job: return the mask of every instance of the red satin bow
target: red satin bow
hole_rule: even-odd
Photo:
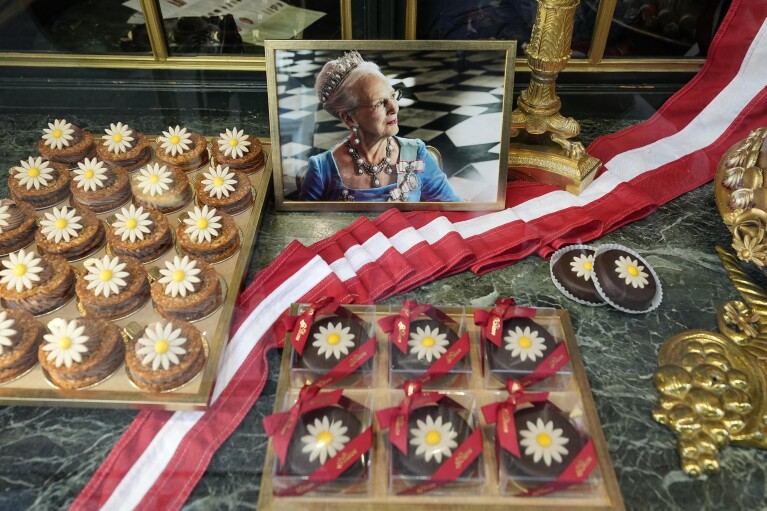
[[[286,330],[291,333],[290,340],[298,354],[301,356],[308,337],[309,331],[317,315],[332,313],[336,311],[341,304],[332,297],[323,297],[305,309],[302,314],[295,316],[288,316],[282,319],[284,325]]]
[[[501,346],[501,341],[503,329],[503,320],[513,317],[534,317],[538,311],[535,308],[516,306],[513,298],[499,298],[493,308],[490,312],[482,309],[475,310],[474,315],[474,321],[476,325],[482,325],[482,330],[483,336],[491,341],[497,346]]]
[[[389,338],[403,353],[407,353],[407,343],[409,339],[411,319],[431,310],[432,306],[428,304],[420,304],[415,300],[403,300],[401,309],[398,314],[383,318],[378,322],[380,326],[385,333],[389,333]]]

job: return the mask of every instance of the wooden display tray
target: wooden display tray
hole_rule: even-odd
[[[371,468],[372,485],[370,495],[365,497],[349,496],[306,495],[298,497],[274,497],[272,489],[273,446],[270,438],[268,446],[257,508],[262,511],[293,511],[297,509],[312,511],[380,511],[389,510],[444,511],[461,510],[506,511],[510,509],[571,511],[575,509],[604,510],[621,510],[625,509],[617,480],[606,444],[570,320],[569,312],[557,308],[556,315],[549,316],[544,321],[558,321],[569,353],[573,371],[571,383],[564,393],[579,395],[582,412],[598,458],[598,466],[594,469],[601,475],[589,497],[569,497],[564,493],[555,493],[542,497],[507,496],[499,494],[494,445],[484,433],[485,482],[479,494],[439,496],[433,495],[411,496],[389,495],[388,490],[388,468],[384,448],[384,438],[376,423]],[[387,386],[388,350],[386,334],[376,325],[378,343],[375,381],[378,386],[371,389],[374,410],[396,405],[391,399],[392,391]],[[479,406],[491,403],[498,390],[484,388],[479,343],[479,329],[469,321],[469,331],[471,338],[472,376],[467,392],[475,395]],[[290,390],[289,365],[292,347],[286,339],[274,408],[275,413],[282,411],[286,395]],[[379,306],[378,318],[394,313]],[[474,308],[466,307],[466,316],[471,318]],[[488,427],[482,420],[483,434]],[[359,393],[361,389],[354,388],[352,392]],[[296,314],[295,304],[290,313]]]
[[[223,306],[210,316],[192,324],[202,332],[207,344],[207,359],[202,372],[185,385],[175,390],[158,393],[139,390],[130,382],[124,362],[109,378],[89,388],[77,390],[66,390],[53,387],[47,380],[39,364],[19,378],[0,385],[0,405],[51,406],[90,408],[119,408],[181,410],[203,410],[207,409],[218,371],[222,353],[228,339],[230,325],[240,287],[246,272],[260,222],[272,172],[269,143],[262,140],[266,161],[265,168],[248,176],[255,191],[255,202],[250,208],[233,217],[241,235],[241,248],[234,256],[213,266],[225,282]],[[113,323],[125,329],[132,323],[142,326],[161,317],[154,311],[151,298],[139,311]],[[44,324],[56,317],[73,318],[80,316],[76,297],[62,308],[36,318]],[[195,206],[196,197],[191,203],[179,211],[166,215],[173,230],[178,223],[178,218]],[[164,262],[178,253],[176,247],[155,261],[145,264],[145,268],[164,267]],[[93,257],[103,257],[107,247],[103,247],[85,259],[69,263],[79,271],[83,271],[83,263]],[[207,165],[187,174],[191,183],[209,167]],[[103,220],[119,212],[120,206],[116,210],[96,215]],[[39,218],[53,207],[36,211]],[[70,205],[69,199],[55,206]],[[27,250],[37,250],[34,242]],[[138,171],[130,173],[132,180]],[[214,136],[208,139],[215,142]]]

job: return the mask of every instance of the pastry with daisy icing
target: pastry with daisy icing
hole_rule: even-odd
[[[180,222],[176,230],[176,238],[183,253],[210,263],[220,262],[230,257],[240,248],[241,242],[240,236],[232,216],[222,211],[205,205],[201,208],[197,206],[179,218]]]
[[[198,175],[194,185],[197,199],[200,204],[209,206],[233,215],[240,213],[250,207],[254,201],[252,190],[253,188],[248,177],[243,172],[218,164],[209,168]]]
[[[14,200],[27,202],[36,209],[43,209],[64,201],[70,194],[69,184],[71,176],[67,166],[59,163],[52,162],[39,157],[30,157],[25,160],[21,160],[18,165],[11,168],[8,184],[11,196]]]
[[[662,294],[661,287],[649,265],[645,260],[629,249],[616,245],[601,246],[597,251],[595,259],[595,284],[600,295],[611,305],[628,312],[640,313],[648,311],[659,305]]]
[[[458,325],[449,325],[445,322],[428,318],[412,320],[410,324],[409,336],[406,354],[392,344],[390,348],[391,366],[392,374],[398,383],[405,379],[415,378],[421,375],[446,354],[451,347],[459,338],[456,330]],[[458,384],[457,374],[468,372],[468,356],[464,356],[453,368],[454,375],[446,375],[436,380],[438,385],[445,385],[447,380],[456,380],[451,384]]]
[[[131,196],[131,190],[128,171],[123,168],[109,165],[95,158],[86,158],[72,168],[72,181],[70,185],[72,196],[71,202],[73,206],[84,206],[97,213],[102,213],[113,210],[128,201]]]
[[[92,386],[101,382],[113,374],[121,365],[125,356],[124,344],[118,327],[105,319],[96,317],[71,319],[55,318],[47,323],[48,332],[44,335],[38,351],[38,359],[49,381],[56,386],[63,389],[79,389]]]
[[[113,256],[105,255],[101,257],[89,259],[84,262],[84,270],[77,279],[76,292],[82,308],[87,317],[100,317],[114,319],[126,317],[141,308],[147,301],[150,295],[149,284],[146,271],[140,261],[128,256]]]
[[[165,214],[171,213],[183,208],[192,201],[193,193],[186,173],[161,163],[151,163],[132,175],[131,184],[134,205],[146,208],[156,209]]]
[[[145,165],[151,160],[152,154],[147,137],[136,129],[121,122],[110,124],[109,128],[105,129],[101,139],[96,144],[96,151],[99,159],[110,165],[120,167],[129,172],[133,171]]]
[[[235,127],[232,129],[225,129],[225,132],[221,133],[212,145],[212,152],[214,160],[216,164],[228,167],[233,170],[238,170],[246,174],[252,174],[264,168],[265,164],[265,156],[261,142],[254,136],[245,134],[243,130],[239,130]]]
[[[0,303],[4,308],[25,310],[34,315],[42,315],[63,306],[74,296],[75,274],[65,259],[57,256],[40,256],[34,251],[22,249],[0,260]]]
[[[597,291],[594,282],[594,266],[595,252],[594,248],[578,247],[568,247],[559,251],[552,257],[551,274],[556,287],[567,296],[583,302],[588,305],[604,305],[604,300]]]
[[[202,135],[179,125],[169,127],[156,139],[157,146],[155,154],[158,160],[169,167],[188,172],[195,170],[207,164],[209,160],[207,145],[207,139]]]
[[[545,402],[515,411],[514,419],[521,456],[517,457],[503,449],[499,449],[499,462],[501,469],[512,481],[516,489],[520,488],[528,490],[556,480],[573,461],[585,443],[585,438],[576,428],[564,413],[551,403]]]
[[[33,207],[21,201],[16,201],[9,199],[0,199],[0,255],[4,255],[26,247],[32,243],[34,239],[36,228],[36,220],[35,211]]]
[[[31,314],[23,310],[4,309],[0,311],[0,382],[5,382],[15,379],[37,364],[38,347],[43,339],[44,328],[42,323],[38,322]]]
[[[109,224],[106,233],[108,246],[107,251],[115,254],[134,257],[143,263],[151,262],[168,252],[173,247],[173,241],[168,221],[165,215],[156,209],[138,207],[132,204],[114,213],[108,220]]]
[[[509,378],[520,379],[533,373],[556,348],[558,344],[556,340],[545,327],[535,322],[534,318],[518,317],[504,319],[502,328],[501,347],[486,339],[483,340],[487,366],[491,375],[502,384]]]
[[[200,373],[204,365],[206,356],[201,333],[189,323],[179,320],[164,320],[148,324],[137,338],[128,345],[126,352],[126,362],[131,379],[136,386],[143,390],[154,392],[160,392],[175,389],[187,383]]]
[[[50,123],[42,130],[42,137],[38,143],[38,151],[44,159],[69,165],[73,164],[86,158],[95,156],[95,152],[93,135],[89,132],[64,119],[56,119]]]
[[[104,245],[105,237],[105,230],[102,223],[95,213],[84,207],[64,206],[60,208],[56,207],[44,213],[39,222],[40,226],[35,235],[35,240],[40,251],[47,255],[57,255],[63,257],[69,261],[75,261],[85,257],[99,249]]]
[[[208,316],[217,310],[223,303],[222,289],[218,274],[212,265],[186,256],[176,256],[171,260],[166,260],[159,270],[160,277],[151,284],[151,293],[157,312],[167,319],[179,319],[187,321],[194,321]]]

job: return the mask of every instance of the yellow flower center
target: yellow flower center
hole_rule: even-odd
[[[173,273],[172,278],[175,282],[181,282],[184,280],[185,276],[185,272],[181,270],[178,270]]]
[[[171,136],[170,142],[175,145],[179,143],[180,141],[180,137],[178,136],[173,136],[172,138]]]
[[[422,338],[421,343],[423,347],[429,348],[434,346],[435,344],[435,340],[433,337],[427,336]]]
[[[440,442],[441,438],[441,434],[437,431],[429,431],[425,437],[425,439],[426,443],[432,446],[436,445]]]
[[[536,438],[537,443],[542,447],[548,447],[551,445],[552,441],[551,436],[546,433],[539,433]]]
[[[83,174],[86,179],[91,179],[93,178],[95,174],[94,170],[90,169],[87,169]]]
[[[197,221],[196,225],[198,229],[203,230],[207,228],[208,226],[208,220],[204,218],[202,218]]]
[[[219,187],[221,187],[224,183],[224,179],[220,177],[217,177],[213,179],[213,185],[218,188]]]
[[[126,228],[132,230],[136,228],[138,224],[137,220],[133,218],[129,218],[125,223]]]
[[[55,221],[55,227],[60,230],[65,229],[68,225],[68,224],[67,220],[63,218],[60,218]]]
[[[119,133],[117,133],[112,136],[114,142],[118,142],[119,143],[122,139],[122,135]]]
[[[22,264],[18,264],[13,268],[13,273],[17,276],[21,277],[22,276],[27,272],[27,268],[26,265]]]
[[[152,174],[149,178],[149,182],[153,184],[154,184],[158,183],[160,178],[159,177],[157,174]]]
[[[54,138],[60,138],[62,135],[62,130],[58,129],[57,129],[53,131],[52,134]]]
[[[66,350],[70,348],[72,344],[72,341],[70,337],[60,337],[58,344],[59,348],[63,350]]]
[[[341,336],[336,333],[332,333],[328,336],[327,340],[328,344],[333,345],[335,345],[341,341]]]
[[[588,270],[588,271],[592,270],[593,266],[593,263],[590,261],[586,261],[583,265],[584,269]]]
[[[35,178],[39,176],[40,174],[39,168],[33,167],[29,169],[28,169],[27,173],[30,178]]]
[[[112,271],[107,269],[100,271],[100,279],[105,282],[110,281],[112,278]]]
[[[635,277],[638,276],[639,272],[639,271],[635,266],[631,265],[629,265],[627,269],[627,270],[630,275]]]
[[[155,352],[159,354],[163,354],[166,353],[169,349],[169,345],[168,341],[164,340],[159,340],[155,343],[154,348]]]
[[[526,336],[523,336],[519,338],[518,343],[521,348],[528,348],[531,346],[532,342],[530,338]]]
[[[230,139],[229,141],[229,145],[233,147],[235,147],[238,145],[239,141],[236,139]]]
[[[330,432],[326,431],[323,431],[317,435],[317,441],[319,444],[326,445],[326,446],[331,444],[333,440],[333,436]]]

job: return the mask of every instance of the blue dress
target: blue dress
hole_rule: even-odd
[[[414,160],[417,164],[412,165],[414,171],[398,172],[397,182],[381,187],[365,189],[353,189],[344,184],[332,154],[332,149],[309,158],[309,163],[299,195],[299,200],[312,201],[351,201],[374,202],[396,201],[419,202],[457,202],[461,200],[449,184],[446,176],[421,140],[395,137],[400,146],[400,155],[399,168],[408,167],[406,162]]]

